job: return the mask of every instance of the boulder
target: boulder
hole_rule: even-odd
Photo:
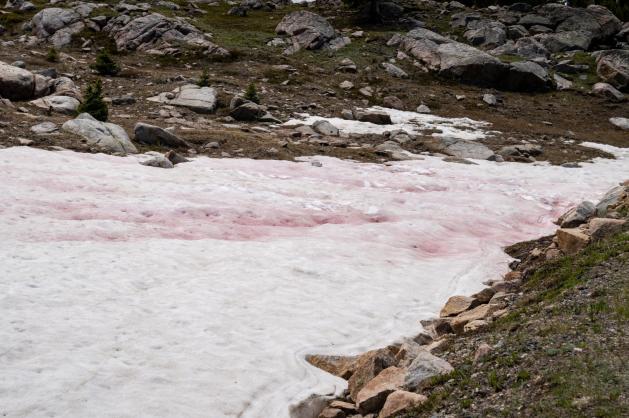
[[[364,415],[377,411],[382,408],[389,394],[400,388],[405,383],[406,369],[395,367],[388,367],[380,372],[379,374],[364,385],[358,393],[356,397],[356,404],[360,413]]]
[[[597,72],[600,78],[621,91],[629,92],[629,50],[606,50],[597,55]]]
[[[360,110],[355,110],[353,113],[354,119],[363,122],[367,122],[379,125],[388,125],[393,123],[390,116],[388,113],[380,111]]]
[[[524,26],[520,25],[513,25],[508,27],[507,28],[507,35],[508,39],[515,40],[517,40],[524,37],[528,37],[529,36],[529,32],[528,31]]]
[[[411,409],[416,407],[427,401],[427,397],[423,395],[411,392],[401,390],[397,390],[387,396],[386,400],[383,407],[378,416],[378,418],[388,418],[393,417],[408,411]]]
[[[505,43],[507,39],[507,31],[504,24],[491,20],[480,20],[472,22],[474,23],[467,26],[469,29],[463,34],[470,44],[487,48],[495,48]]]
[[[529,14],[522,16],[519,20],[518,24],[526,27],[530,27],[536,25],[548,26],[552,26],[551,20],[544,16],[536,14]]]
[[[408,78],[408,74],[403,70],[395,65],[387,62],[382,62],[382,66],[388,74],[394,77],[399,78]]]
[[[629,118],[619,117],[613,117],[609,119],[610,123],[619,128],[622,130],[629,130]]]
[[[455,333],[459,334],[464,331],[464,326],[469,322],[475,320],[479,320],[487,318],[492,312],[493,307],[489,304],[483,304],[485,305],[480,305],[468,311],[462,313],[452,319],[451,326]]]
[[[448,300],[440,312],[440,317],[444,317],[455,316],[463,312],[473,308],[478,304],[474,298],[465,296],[451,296]]]
[[[489,345],[487,343],[483,342],[477,348],[475,352],[473,361],[475,364],[482,361],[483,360],[493,351],[493,348]]]
[[[348,387],[350,398],[358,403],[359,399],[358,396],[363,387],[385,369],[395,365],[395,359],[394,354],[387,348],[375,350],[369,351],[360,355],[355,364],[354,368],[354,372],[348,382]]]
[[[85,139],[89,145],[95,146],[107,152],[124,154],[129,153],[137,153],[137,149],[130,140],[123,128],[115,124],[103,122],[97,120],[87,113],[82,113],[74,119],[66,122],[62,125],[62,130],[78,135]]]
[[[554,86],[547,71],[542,67],[540,65],[530,61],[524,61],[522,62],[515,62],[510,65],[508,74],[503,81],[505,89],[515,91],[545,91],[549,90]]]
[[[266,112],[264,108],[256,103],[247,101],[234,109],[230,112],[230,116],[239,121],[255,121],[260,119]]]
[[[594,215],[596,211],[596,207],[593,203],[588,201],[584,201],[575,207],[571,209],[559,218],[559,223],[562,228],[573,228],[578,226],[586,222],[590,217]]]
[[[422,140],[424,144],[430,151],[443,153],[454,157],[486,160],[494,156],[494,153],[488,147],[477,141],[464,140],[455,138],[439,137],[433,137]]]
[[[588,50],[592,42],[593,38],[591,33],[583,30],[574,30],[576,31],[553,33],[543,33],[532,36],[543,45],[549,52],[554,53],[578,50]]]
[[[559,228],[556,233],[557,239],[557,244],[560,250],[567,254],[573,254],[584,248],[589,243],[590,237],[581,230],[577,228]]]
[[[174,46],[182,46],[204,50],[204,54],[218,56],[228,56],[229,52],[208,40],[205,34],[182,18],[168,18],[156,12],[131,19],[128,15],[120,15],[109,22],[102,30],[112,37],[116,44],[117,49],[121,51],[150,51],[155,54],[164,54]]]
[[[319,414],[318,418],[346,418],[346,414],[341,410],[336,408],[327,407]]]
[[[520,56],[527,59],[546,58],[550,55],[550,53],[547,48],[534,37],[524,37],[519,39],[518,39],[513,48],[512,54]]]
[[[392,159],[397,161],[414,160],[423,159],[423,157],[405,150],[395,141],[389,140],[375,147],[376,152],[380,154],[386,155]]]
[[[308,11],[301,10],[290,13],[284,17],[276,27],[275,32],[280,35],[288,35],[292,37],[293,43],[297,48],[316,49],[323,47],[334,38],[336,37],[336,32],[327,20],[318,14]]]
[[[54,123],[50,122],[42,122],[42,123],[32,126],[31,129],[32,132],[39,135],[48,134],[55,132],[58,130],[58,126]]]
[[[454,370],[452,366],[446,361],[434,355],[427,351],[421,351],[408,367],[404,380],[404,387],[413,390],[420,388],[425,381],[435,376],[447,374]]]
[[[621,30],[622,26],[622,22],[612,13],[606,7],[595,5],[590,5],[586,9],[576,8],[570,8],[569,13],[566,13],[567,17],[561,21],[556,28],[557,32],[580,30],[584,30],[590,32],[596,40],[603,41],[613,36]]]
[[[86,8],[84,7],[71,9],[57,8],[47,8],[40,11],[32,18],[31,23],[32,33],[40,39],[50,40],[58,49],[71,43],[72,36],[82,31],[85,27],[82,21],[83,18],[88,16],[95,6],[90,5]]]
[[[592,218],[588,224],[588,228],[592,241],[598,241],[604,239],[622,231],[623,227],[627,220],[604,218]]]
[[[596,212],[598,217],[603,217],[607,215],[609,208],[614,206],[618,204],[621,200],[627,196],[627,189],[622,186],[616,186],[608,191],[599,202],[596,206]]]
[[[156,126],[145,123],[137,123],[134,128],[134,136],[136,141],[144,144],[171,147],[185,147],[189,148],[190,146],[186,141],[178,137],[174,134],[166,130]]]
[[[65,114],[74,115],[76,112],[80,103],[76,98],[67,96],[61,96],[56,95],[52,96],[48,96],[29,102],[35,106],[47,110],[51,110],[54,112]]]
[[[573,86],[573,82],[555,73],[554,75],[553,73],[553,80],[556,86],[556,89],[560,91],[567,90],[571,89]]]
[[[404,104],[401,99],[395,96],[385,96],[383,99],[383,103],[384,107],[400,110],[404,110]]]
[[[150,157],[140,162],[140,164],[147,166],[159,168],[164,168],[168,169],[174,167],[174,164],[162,154],[155,152],[148,152],[144,155]]]
[[[603,82],[599,82],[593,85],[592,94],[606,99],[612,102],[616,102],[617,103],[625,101],[625,95],[609,84]]]
[[[351,403],[338,400],[333,400],[335,401],[330,402],[329,407],[341,410],[342,411],[347,414],[355,414],[359,413],[355,405]]]
[[[465,324],[464,329],[463,328],[464,333],[471,333],[483,330],[488,328],[489,327],[489,323],[485,320],[473,320]]]
[[[358,358],[357,356],[344,356],[322,355],[307,355],[306,359],[310,364],[338,377],[348,380],[354,372],[356,362]]]
[[[315,132],[325,136],[338,136],[339,132],[338,128],[326,120],[318,120],[313,123],[312,128]]]
[[[0,97],[12,100],[28,100],[47,95],[51,89],[50,80],[38,74],[34,74],[27,70],[0,62]]]
[[[192,84],[188,84],[174,90],[173,92],[161,93],[157,96],[148,98],[149,101],[157,102],[187,108],[197,113],[213,113],[217,106],[217,94],[215,88],[205,87],[201,87]]]

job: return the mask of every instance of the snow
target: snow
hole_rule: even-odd
[[[289,407],[311,394],[342,391],[344,382],[304,363],[305,353],[354,354],[421,331],[417,321],[433,316],[450,294],[467,294],[481,288],[481,282],[505,273],[509,260],[500,246],[552,232],[552,220],[581,199],[595,199],[620,181],[629,178],[629,151],[606,147],[621,159],[599,160],[580,169],[507,163],[480,162],[475,166],[447,163],[435,158],[384,165],[364,164],[318,157],[323,167],[312,166],[309,159],[299,162],[199,158],[170,170],[141,166],[135,158],[16,148],[0,150],[0,313],[0,410],[5,417],[82,416],[105,417],[287,417]]]
[[[341,133],[350,134],[376,134],[380,135],[388,131],[403,130],[410,134],[418,135],[430,133],[433,137],[443,137],[467,140],[476,140],[485,138],[496,132],[486,130],[491,124],[487,122],[479,121],[468,118],[449,118],[428,114],[422,114],[414,112],[398,110],[376,106],[365,110],[378,111],[388,113],[393,124],[389,125],[379,125],[367,122],[363,122],[332,117],[328,118],[319,116],[313,116],[305,113],[299,114],[299,118],[287,121],[284,126],[310,125],[319,120],[326,120],[338,128]]]

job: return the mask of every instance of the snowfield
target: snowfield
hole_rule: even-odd
[[[386,165],[364,164],[318,157],[299,162],[199,158],[170,170],[141,166],[135,158],[18,148],[0,149],[0,415],[4,417],[288,417],[289,406],[314,393],[342,391],[344,382],[304,363],[305,353],[354,354],[421,331],[418,320],[435,315],[448,296],[480,290],[482,281],[506,273],[509,260],[500,246],[552,232],[552,220],[581,199],[596,199],[612,186],[629,177],[629,152],[609,147],[620,159],[596,161],[579,169],[481,161],[475,166],[447,163],[435,158]],[[323,167],[310,164],[316,158]]]

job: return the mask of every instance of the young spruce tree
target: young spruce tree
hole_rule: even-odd
[[[78,113],[88,113],[98,120],[104,122],[108,120],[108,107],[103,99],[102,92],[102,81],[99,79],[89,83],[83,98],[83,102],[78,106]]]

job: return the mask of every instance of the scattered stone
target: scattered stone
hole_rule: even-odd
[[[609,119],[610,123],[619,128],[622,130],[629,130],[629,118],[619,117],[613,117]]]
[[[383,103],[384,107],[390,108],[398,110],[403,110],[404,108],[404,103],[398,97],[394,96],[385,96],[383,99]]]
[[[482,342],[478,347],[475,352],[473,361],[475,364],[482,361],[485,358],[493,351],[492,347],[486,343]]]
[[[397,390],[387,396],[385,403],[377,418],[388,418],[393,417],[408,411],[418,406],[427,401],[427,397],[423,395],[411,392],[399,390]]]
[[[482,98],[483,101],[490,106],[496,106],[498,102],[498,101],[495,95],[491,94],[484,94]]]
[[[629,50],[606,50],[598,54],[596,59],[597,65],[597,72],[600,78],[605,82],[611,85],[621,91],[629,91]]]
[[[425,114],[429,114],[433,112],[431,110],[427,105],[423,104],[422,104],[417,107],[416,112],[418,113]]]
[[[360,413],[364,415],[373,412],[375,412],[382,408],[388,395],[401,387],[405,382],[406,371],[404,369],[392,366],[383,370],[376,376],[365,384],[358,393],[356,397],[356,404]]]
[[[363,122],[367,122],[379,125],[387,125],[392,124],[392,122],[389,114],[385,112],[376,111],[358,110],[354,110],[354,119]]]
[[[339,129],[326,120],[318,120],[313,123],[312,129],[316,132],[326,136],[339,136]]]
[[[578,228],[559,228],[556,233],[557,239],[557,244],[560,250],[566,254],[573,254],[581,250],[589,243],[590,237]]]
[[[464,332],[464,326],[469,322],[476,320],[487,318],[492,312],[493,307],[489,304],[484,305],[480,305],[468,311],[464,312],[453,318],[451,326],[455,333],[459,334]]]
[[[89,145],[96,146],[108,152],[117,153],[137,153],[137,150],[122,127],[111,123],[102,122],[97,120],[87,113],[82,113],[74,119],[66,122],[62,126],[62,130],[78,135],[84,138]]]
[[[585,223],[588,219],[594,215],[596,211],[596,207],[593,203],[588,201],[584,201],[575,207],[571,209],[559,218],[559,225],[563,228],[573,228]]]
[[[54,123],[50,122],[42,122],[42,123],[32,126],[31,129],[32,132],[39,135],[45,134],[49,134],[57,131],[58,130],[58,126]]]
[[[266,113],[265,109],[261,106],[253,102],[245,102],[234,109],[230,112],[230,116],[238,121],[253,121],[260,120]]]
[[[59,113],[73,115],[75,114],[80,104],[79,100],[73,97],[65,96],[58,96],[47,96],[30,102],[30,104],[42,109],[48,110]]]
[[[611,236],[621,231],[626,221],[617,219],[605,218],[592,218],[588,224],[588,228],[592,241],[599,241],[606,238]]]
[[[319,418],[345,418],[346,414],[341,410],[335,408],[327,407],[319,414]]]
[[[144,154],[151,157],[139,163],[146,166],[160,168],[164,168],[168,169],[174,167],[173,163],[166,158],[165,156],[160,154],[156,152],[148,152]]]
[[[137,123],[134,128],[135,141],[145,144],[172,147],[184,147],[188,148],[191,146],[186,141],[178,137],[174,134],[166,130],[156,126],[144,123]]]
[[[359,356],[355,363],[354,372],[348,382],[348,386],[350,398],[355,401],[360,408],[359,402],[361,398],[364,400],[366,395],[359,399],[358,396],[364,386],[378,375],[381,371],[395,365],[395,358],[388,348],[381,349],[369,351]],[[368,391],[367,393],[372,393]]]
[[[398,67],[393,64],[386,62],[382,62],[382,66],[388,74],[394,77],[399,78],[408,78],[408,74],[405,71]]]
[[[217,94],[215,88],[205,87],[201,87],[192,84],[188,84],[181,87],[177,88],[171,92],[161,93],[157,96],[147,98],[150,101],[167,104],[180,107],[185,107],[197,113],[213,113],[217,106]]]
[[[473,320],[464,325],[464,333],[471,333],[486,329],[489,327],[489,323],[487,321],[483,320]]]
[[[440,313],[440,317],[446,317],[455,316],[463,312],[471,309],[478,305],[477,300],[471,297],[463,296],[451,296],[441,310]]]
[[[346,80],[342,82],[339,85],[340,88],[345,90],[349,90],[353,88],[354,88],[354,84],[350,81]]]
[[[434,355],[427,351],[421,351],[409,366],[408,366],[404,381],[404,387],[408,389],[414,390],[420,387],[426,380],[436,376],[450,373],[455,369],[446,361]]]
[[[293,48],[289,48],[285,53],[297,52],[300,48],[311,49],[318,49],[323,47],[336,37],[336,32],[327,20],[318,14],[308,11],[295,11],[285,16],[276,27],[275,32],[279,35],[290,35],[293,43]]]
[[[607,215],[609,208],[617,204],[621,199],[625,197],[627,193],[625,187],[621,186],[618,186],[611,189],[605,194],[601,200],[596,206],[596,212],[598,217],[604,217]]]
[[[331,374],[342,378],[348,381],[354,372],[358,358],[358,356],[344,356],[322,355],[307,355],[306,359],[310,364]]]
[[[592,94],[606,99],[612,102],[621,102],[625,101],[625,95],[609,84],[607,83],[600,82],[593,85]]]
[[[357,67],[355,63],[350,59],[348,58],[344,58],[340,63],[338,67],[337,66],[337,71],[353,73],[357,73]]]
[[[177,153],[173,150],[169,150],[165,155],[166,158],[174,165],[182,163],[189,162],[189,160],[181,155]]]

